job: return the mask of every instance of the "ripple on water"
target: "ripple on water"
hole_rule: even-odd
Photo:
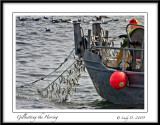
[[[36,80],[43,77],[58,67],[64,60],[69,54],[74,47],[74,35],[73,24],[69,23],[61,23],[53,24],[49,21],[54,17],[52,16],[48,16],[49,18],[48,20],[32,21],[33,16],[25,16],[29,19],[25,22],[19,21],[16,22],[16,109],[38,109],[36,110],[45,109],[50,109],[48,110],[55,109],[111,109],[120,108],[118,109],[125,108],[123,109],[130,108],[142,108],[141,105],[132,106],[128,106],[116,105],[106,101],[103,101],[101,97],[97,93],[88,74],[86,73],[82,74],[80,80],[79,80],[76,92],[73,94],[70,102],[65,102],[61,103],[56,101],[57,100],[52,100],[44,98],[37,93],[37,89],[38,87],[41,91],[58,76],[65,68],[69,66],[69,64],[64,66],[64,67],[53,75],[43,81],[38,82],[33,86],[26,86],[21,88],[19,86],[31,83]],[[117,36],[121,34],[121,33],[125,33],[125,26],[129,23],[125,20],[126,16],[122,16],[117,19],[122,20],[119,22],[112,22],[102,26],[104,30],[108,30],[110,36]],[[85,20],[96,19],[92,16],[72,16],[68,17],[60,16],[56,16],[53,18],[71,19],[76,20],[80,18]],[[82,25],[84,33],[88,33],[88,29],[93,29],[91,24],[84,23]],[[144,17],[137,16],[136,18],[143,24],[144,22]],[[51,32],[45,32],[45,27],[51,28]],[[134,18],[134,16],[128,16],[128,20]]]

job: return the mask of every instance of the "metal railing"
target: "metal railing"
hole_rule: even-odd
[[[102,56],[101,60],[103,64],[104,57],[104,53],[103,49],[112,49],[117,50],[115,49],[122,50],[123,50],[122,61],[122,66],[123,64],[122,68],[122,71],[126,70],[124,68],[125,59],[124,58],[124,54],[125,50],[129,50],[133,51],[134,54],[134,51],[144,51],[144,49],[128,48],[116,47],[100,46],[91,46],[91,50],[94,49],[100,49],[98,50],[103,52],[102,53],[101,58]],[[143,55],[141,55],[141,59],[143,59]]]

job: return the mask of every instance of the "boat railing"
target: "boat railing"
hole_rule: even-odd
[[[126,48],[117,47],[122,45],[122,42],[120,42],[120,45],[118,43],[116,46],[114,45],[117,38],[120,38],[120,36],[116,36],[112,37],[109,36],[109,33],[106,29],[104,33],[101,23],[93,23],[92,26],[92,30],[88,29],[88,35],[84,35],[84,32],[82,26],[81,28],[81,23],[73,23],[74,29],[74,35],[75,51],[75,55],[76,55],[80,58],[82,58],[84,55],[85,50],[87,50],[99,55],[104,65],[109,67],[118,68],[122,67],[122,70],[128,70],[129,64],[132,70],[140,70],[140,72],[143,72],[144,70],[144,41],[143,43],[144,39],[143,38],[144,34],[143,26],[141,25],[136,25],[135,23],[135,26],[138,26],[137,30],[132,31],[131,36],[129,36],[128,30],[128,26],[133,24],[128,24],[126,27],[126,31],[130,42],[126,43],[128,44]],[[110,62],[109,60],[113,60],[114,62],[115,63]],[[137,39],[137,35],[141,36],[142,36]],[[122,36],[123,40],[126,40],[123,38]]]
[[[122,71],[128,70],[132,70],[142,72],[144,71],[144,49],[130,48],[115,47],[103,46],[91,46],[90,51],[96,53],[100,56],[101,60],[104,65],[109,67],[114,68],[120,69],[120,67]],[[120,52],[121,49],[122,51],[122,57],[123,58],[119,59],[118,55]],[[109,53],[113,50],[117,50],[118,51],[114,51],[115,56],[113,56]],[[136,54],[140,54],[138,59],[137,57],[136,59],[136,55],[135,55],[137,51],[140,52]],[[126,67],[131,67],[129,68]]]
[[[97,48],[101,49],[99,48],[104,49],[117,49],[130,50],[138,50],[136,51],[140,50],[138,51],[144,51],[144,49],[140,49],[132,48],[128,48],[116,47],[102,46],[91,46],[91,49],[95,48],[99,49]]]

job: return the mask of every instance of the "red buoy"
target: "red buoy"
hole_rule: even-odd
[[[124,88],[127,84],[127,77],[125,73],[123,72],[117,71],[113,73],[110,78],[110,83],[112,87],[116,89],[120,89]]]

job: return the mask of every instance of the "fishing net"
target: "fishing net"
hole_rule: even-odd
[[[59,102],[66,102],[70,101],[71,97],[76,90],[78,88],[75,88],[79,85],[78,82],[79,78],[81,77],[81,73],[86,71],[81,58],[76,58],[74,54],[73,55],[74,48],[70,53],[58,67],[53,71],[41,78],[31,83],[23,85],[17,87],[17,89],[20,88],[22,89],[28,87],[32,92],[28,93],[25,93],[25,91],[20,91],[23,93],[18,93],[18,96],[15,98],[22,98],[24,94],[30,96],[25,99],[30,100],[36,100],[36,97],[35,99],[31,99],[32,96],[33,98],[33,94],[35,94],[36,89],[38,93],[36,93],[42,97],[42,98],[46,98]],[[32,90],[30,89],[35,89],[35,90]],[[45,83],[48,82],[47,84]],[[53,74],[54,72],[54,76]],[[54,77],[54,81],[53,79]],[[30,87],[31,86],[33,87]]]
[[[58,102],[69,101],[70,101],[70,98],[75,91],[76,93],[76,87],[78,84],[79,86],[78,81],[81,75],[82,74],[80,73],[85,71],[85,67],[83,66],[82,61],[81,59],[76,59],[68,68],[53,81],[45,88],[42,90],[37,89],[38,92],[42,97],[51,99],[52,100],[57,100]]]

